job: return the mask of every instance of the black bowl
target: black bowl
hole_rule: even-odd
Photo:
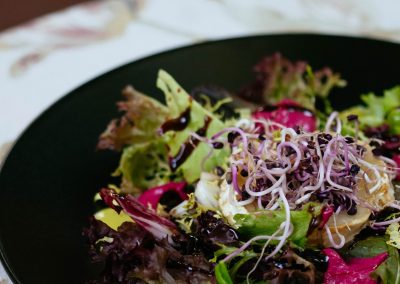
[[[34,121],[18,140],[3,165],[0,175],[0,242],[1,258],[14,283],[81,283],[96,276],[99,268],[90,264],[84,239],[81,235],[82,228],[87,224],[88,216],[94,212],[93,194],[111,180],[110,174],[117,166],[119,154],[95,150],[98,136],[112,118],[118,115],[115,104],[121,98],[120,91],[126,84],[132,84],[138,89],[159,99],[163,97],[155,85],[156,75],[159,68],[167,69],[187,90],[204,82],[222,86],[230,90],[236,90],[252,79],[252,66],[264,56],[278,51],[292,60],[305,59],[315,68],[327,66],[341,73],[348,82],[348,86],[335,92],[332,97],[333,105],[339,109],[359,102],[359,94],[371,91],[380,91],[399,83],[400,45],[376,40],[335,36],[291,34],[283,35],[257,36],[202,43],[162,53],[125,65],[83,85],[60,100]]]

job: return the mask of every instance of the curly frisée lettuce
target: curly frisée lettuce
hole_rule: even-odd
[[[314,72],[304,61],[294,63],[276,53],[256,66],[257,81],[238,92],[248,111],[238,111],[240,100],[235,96],[229,105],[228,91],[218,88],[197,87],[188,94],[166,71],[159,70],[156,85],[165,94],[165,103],[158,102],[128,87],[123,91],[127,101],[118,103],[119,109],[124,112],[121,118],[112,121],[100,138],[98,148],[121,151],[120,164],[113,174],[121,178],[121,186],[110,185],[100,190],[96,204],[103,208],[94,215],[84,233],[88,241],[92,261],[105,263],[104,271],[96,283],[224,283],[356,283],[400,283],[399,245],[400,241],[400,205],[395,197],[396,162],[390,158],[400,156],[400,138],[393,133],[397,128],[383,127],[380,123],[396,123],[400,88],[389,89],[381,99],[371,94],[363,96],[366,105],[343,113],[331,110],[328,95],[332,88],[345,85],[339,75],[327,68]],[[377,146],[394,152],[383,157]],[[316,107],[319,100],[326,104],[323,112]],[[201,89],[212,98],[202,100]],[[376,125],[375,129],[368,129],[366,125]]]
[[[400,249],[400,224],[398,223],[393,223],[389,225],[387,229],[386,234],[389,235],[389,239],[386,243],[398,249]]]
[[[365,94],[361,96],[364,105],[352,107],[341,112],[340,115],[341,119],[352,118],[350,122],[343,125],[347,133],[359,133],[359,137],[367,136],[373,140],[372,145],[374,148],[374,153],[379,156],[383,156],[394,160],[394,165],[398,169],[397,180],[400,180],[400,121],[400,86],[396,86],[383,92],[383,96],[379,96],[372,93]]]
[[[197,143],[191,137],[193,132],[202,137],[210,137],[228,126],[215,115],[204,108],[197,102],[192,99],[184,90],[167,72],[160,70],[157,81],[157,86],[164,92],[171,119],[177,118],[188,110],[188,115],[184,129],[176,129],[180,127],[165,127],[163,138],[169,149],[169,154],[172,158],[172,167],[176,169],[177,173],[182,173],[184,179],[189,182],[193,182],[199,178],[202,171],[210,171],[225,160],[229,154],[228,150],[224,148],[214,152],[207,156],[210,151],[210,146],[201,142],[191,152],[189,157],[185,160],[183,160],[191,144]],[[207,159],[202,166],[198,163],[203,161],[206,156]]]
[[[112,175],[117,176],[122,175],[122,181],[121,188],[126,192],[132,192],[130,193],[140,192],[144,189],[146,189],[166,183],[170,180],[171,172],[167,162],[167,152],[164,144],[161,139],[155,139],[149,142],[134,144],[124,149],[121,157],[120,164],[116,171]]]
[[[275,105],[285,99],[289,99],[312,111],[316,111],[315,105],[317,98],[322,99],[329,109],[329,102],[327,98],[332,89],[336,87],[343,87],[347,84],[338,73],[334,73],[330,68],[324,68],[313,72],[311,67],[304,61],[298,61],[292,62],[278,53],[276,53],[271,56],[266,57],[257,64],[254,68],[256,75],[256,80],[251,84],[245,87],[239,92],[239,96],[245,99],[255,102],[267,105]]]
[[[383,91],[383,96],[378,96],[372,93],[361,95],[361,99],[365,105],[363,106],[357,106],[350,108],[346,110],[341,113],[341,116],[344,120],[349,114],[357,115],[361,125],[361,127],[371,126],[373,127],[388,123],[392,130],[394,134],[400,134],[400,130],[398,128],[398,121],[394,120],[394,121],[388,119],[392,115],[396,109],[400,107],[400,86],[396,86],[396,87]]]
[[[189,283],[212,283],[213,275],[209,273],[212,269],[211,263],[200,253],[192,254],[188,239],[172,245],[164,239],[160,240],[154,238],[152,234],[145,230],[137,224],[132,222],[126,222],[119,226],[117,230],[112,229],[102,222],[91,218],[90,227],[84,230],[84,234],[88,240],[89,246],[89,253],[93,262],[102,262],[105,264],[103,273],[95,283],[109,284],[110,283],[172,283],[182,284]]]
[[[202,137],[209,137],[226,127],[226,123],[222,122],[217,116],[204,108],[190,97],[166,71],[160,70],[157,81],[157,86],[165,93],[166,106],[161,103],[138,92],[131,87],[127,87],[122,93],[128,101],[118,103],[119,109],[126,112],[120,119],[111,121],[105,132],[100,137],[98,147],[102,149],[109,149],[124,150],[118,169],[114,172],[115,176],[122,175],[121,189],[126,192],[139,192],[148,188],[160,185],[174,179],[183,179],[189,182],[193,182],[199,179],[201,171],[210,171],[228,157],[229,152],[225,148],[208,156],[210,146],[192,138],[193,132]],[[186,120],[177,127],[173,127],[173,120]],[[208,158],[203,165],[199,167],[199,161],[206,157]],[[187,118],[179,117],[187,111]],[[192,144],[198,144],[195,148]]]
[[[119,119],[113,119],[109,124],[107,128],[100,136],[98,144],[98,148],[102,149],[121,150],[125,146],[140,143],[145,143],[154,139],[157,135],[157,131],[160,126],[165,120],[168,114],[168,108],[156,100],[139,92],[129,85],[123,90],[122,94],[125,98],[125,101],[118,102],[117,106],[119,110],[124,112],[124,115]]]

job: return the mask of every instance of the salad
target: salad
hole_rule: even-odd
[[[340,111],[333,109],[328,97],[332,89],[345,87],[346,83],[339,75],[328,68],[314,71],[305,61],[291,62],[278,53],[265,58],[254,67],[255,80],[233,93],[216,86],[199,86],[188,93],[165,71],[159,70],[156,86],[165,94],[165,102],[159,102],[129,86],[123,90],[124,100],[117,104],[123,114],[120,118],[112,120],[99,139],[98,148],[121,152],[120,164],[113,174],[121,178],[121,182],[102,188],[94,198],[99,209],[90,219],[90,225],[82,231],[88,242],[91,260],[105,265],[102,273],[94,283],[335,283],[400,283],[400,203],[397,199],[400,157],[400,87],[394,87],[380,96],[371,93],[360,96],[364,104]]]

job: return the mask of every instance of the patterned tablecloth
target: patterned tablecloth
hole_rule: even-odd
[[[400,9],[400,1],[388,0],[384,2],[377,0],[349,1],[333,0],[326,1],[310,0],[287,0],[273,1],[251,0],[185,0],[102,0],[78,5],[37,19],[28,23],[0,33],[0,160],[24,128],[46,108],[72,89],[93,78],[124,63],[164,50],[205,40],[263,33],[302,32],[311,32],[365,36],[391,40],[400,42],[400,19],[397,14]],[[0,263],[0,284],[11,283]]]

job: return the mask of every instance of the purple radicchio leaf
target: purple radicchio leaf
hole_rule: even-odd
[[[149,232],[158,240],[162,239],[167,238],[169,242],[173,243],[172,237],[179,234],[178,230],[175,224],[171,221],[163,217],[157,215],[154,211],[147,208],[142,205],[137,199],[130,195],[122,195],[118,194],[113,190],[104,188],[100,191],[100,195],[105,203],[110,207],[117,211],[118,213],[122,210],[128,215],[140,226],[144,229]]]

